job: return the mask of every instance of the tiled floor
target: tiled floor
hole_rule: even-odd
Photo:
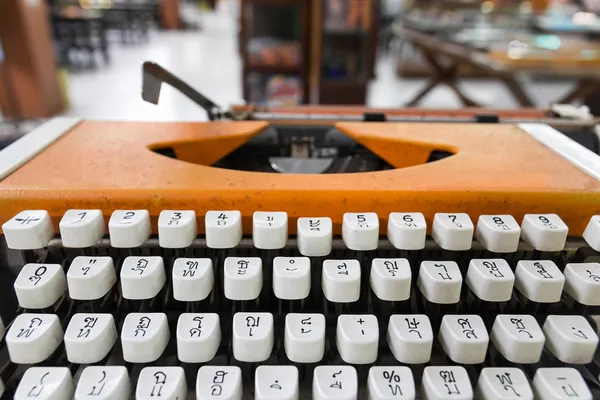
[[[218,12],[200,14],[194,10],[185,9],[187,17],[200,19],[203,25],[203,31],[173,32],[153,32],[150,41],[145,44],[125,46],[115,42],[112,48],[112,64],[91,72],[70,73],[69,85],[71,106],[65,115],[80,116],[89,119],[135,120],[202,120],[206,117],[199,107],[169,87],[164,87],[160,104],[156,106],[143,102],[140,95],[141,81],[141,64],[145,61],[157,61],[223,106],[242,101],[241,84],[241,63],[237,51],[236,0],[222,1]],[[419,79],[400,79],[395,75],[393,59],[383,56],[377,66],[377,77],[371,84],[368,96],[368,104],[372,106],[398,107],[405,103],[425,82]],[[491,107],[516,107],[514,101],[502,86],[486,80],[471,80],[463,82],[466,92],[478,101]],[[531,94],[543,107],[569,89],[570,83],[530,83],[526,86]],[[445,87],[437,87],[422,103],[422,107],[461,107],[453,93]]]

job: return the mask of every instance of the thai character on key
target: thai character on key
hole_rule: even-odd
[[[202,323],[203,317],[201,316],[197,316],[193,318],[193,322],[194,321],[198,323],[198,326],[197,326],[200,330]]]
[[[468,339],[477,339],[477,337],[473,329],[468,329],[470,330],[463,330],[463,332]]]
[[[460,325],[463,330],[470,329],[472,329],[472,327],[468,319],[469,318],[459,318],[458,320],[457,318],[457,323]]]
[[[201,335],[201,329],[197,328],[193,328],[189,330],[190,334],[190,337],[194,337],[195,334],[198,337],[202,336]]]
[[[29,280],[29,281],[33,282],[34,287],[42,278],[41,276],[37,276],[33,275],[28,278]]]
[[[225,382],[224,381],[225,375],[229,372],[221,371],[217,371],[216,370],[215,375],[213,378],[213,383],[217,384],[221,384]]]
[[[384,264],[388,270],[398,270],[398,267],[396,262],[394,260],[394,262],[387,260],[388,261],[384,261]]]
[[[215,384],[211,386],[211,395],[214,396],[220,396],[222,392],[222,388],[220,385],[216,384]]]
[[[77,336],[78,338],[85,337],[87,338],[91,332],[92,331],[88,328],[86,329],[80,329],[79,334]]]
[[[86,317],[84,320],[85,326],[84,324],[84,328],[93,328],[97,322],[98,318],[96,317]]]
[[[447,383],[452,383],[456,382],[453,372],[454,371],[451,371],[443,370],[439,372],[440,377]]]
[[[149,326],[151,322],[151,320],[149,317],[143,316],[145,317],[141,317],[138,323],[137,328],[140,329],[147,329]]]
[[[418,338],[422,338],[422,336],[418,330],[418,325],[421,323],[415,319],[417,318],[412,318],[412,321],[407,318],[405,318],[409,331],[409,333],[415,333],[420,337]]]
[[[546,271],[543,265],[539,262],[535,262],[534,265],[538,270],[536,271],[543,277],[549,279],[553,278],[553,276]]]
[[[596,282],[600,282],[600,276],[597,275],[592,273],[592,271],[588,270],[585,271],[589,274],[589,278],[595,281]]]
[[[164,372],[160,371],[159,371],[154,374],[156,384],[165,384],[166,382],[167,376]]]
[[[517,329],[522,330],[526,329],[525,325],[523,323],[521,318],[511,318],[510,321]]]
[[[146,332],[146,330],[141,328],[139,328],[134,331],[134,336],[137,337],[140,335],[143,337],[145,336]]]
[[[259,325],[260,317],[256,318],[252,316],[247,316],[246,319],[247,327],[251,328],[252,327],[258,327]]]
[[[35,317],[30,320],[29,328],[35,328],[39,327],[43,323],[42,319]]]

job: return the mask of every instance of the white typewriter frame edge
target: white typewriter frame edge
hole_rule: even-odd
[[[0,180],[2,180],[36,156],[70,130],[82,120],[80,118],[68,117],[56,117],[49,120],[0,151]]]
[[[600,181],[600,156],[566,136],[547,124],[537,123],[522,123],[517,125],[542,144],[556,153],[587,174]]]

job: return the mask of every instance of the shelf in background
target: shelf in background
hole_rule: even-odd
[[[265,73],[280,74],[302,74],[302,65],[289,66],[283,65],[254,64],[250,63],[244,63],[244,71]]]

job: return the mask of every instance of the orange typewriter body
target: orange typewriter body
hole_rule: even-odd
[[[381,234],[385,234],[389,212],[423,212],[429,227],[436,212],[467,212],[474,222],[482,214],[511,214],[520,222],[525,213],[556,213],[566,222],[571,236],[580,236],[591,216],[600,213],[600,182],[578,168],[515,125],[499,124],[397,123],[350,122],[334,124],[338,129],[389,163],[395,169],[372,172],[308,175],[251,172],[217,168],[211,165],[265,129],[269,124],[261,121],[189,123],[83,122],[76,125],[51,145],[0,182],[0,221],[4,222],[25,209],[47,209],[57,229],[59,220],[68,209],[101,209],[107,221],[115,209],[145,209],[150,212],[155,233],[157,217],[162,210],[194,210],[198,217],[198,232],[204,232],[204,214],[209,210],[241,210],[245,234],[251,232],[254,211],[286,211],[289,216],[290,233],[294,233],[297,217],[332,217],[335,233],[340,234],[343,214],[347,212],[376,212],[381,220]],[[444,150],[454,155],[438,161],[426,163],[432,150]],[[177,160],[156,153],[151,150],[166,146],[174,149]]]

